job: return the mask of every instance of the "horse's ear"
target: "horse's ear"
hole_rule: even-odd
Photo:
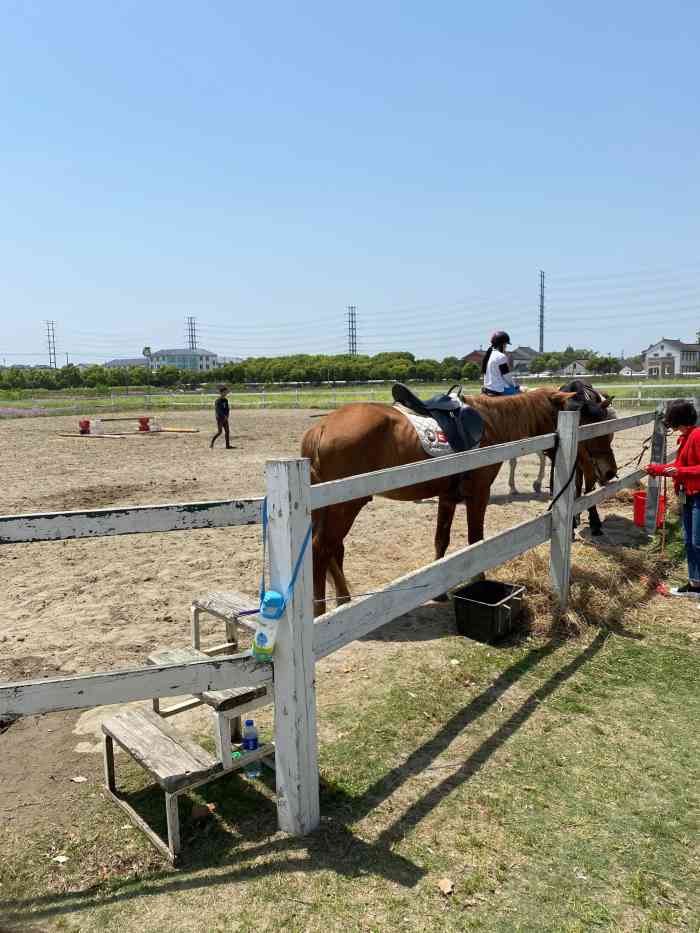
[[[615,397],[613,396],[605,396],[603,400],[600,404],[603,409],[608,409],[612,403]]]
[[[563,410],[571,398],[572,399],[578,394],[575,392],[571,392],[555,391],[550,397],[550,401],[553,406],[554,407],[559,410]]]

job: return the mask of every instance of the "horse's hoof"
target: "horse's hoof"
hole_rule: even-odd
[[[443,593],[438,595],[433,598],[433,601],[436,602],[444,603],[449,601],[449,597],[447,593]]]

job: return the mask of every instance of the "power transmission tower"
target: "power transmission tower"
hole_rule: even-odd
[[[193,350],[197,350],[196,318],[192,316],[188,316],[186,320],[188,349]]]
[[[357,327],[356,306],[351,305],[347,307],[348,325],[348,355],[357,355]]]
[[[545,291],[545,272],[540,269],[540,282],[539,305],[539,352],[541,355],[544,351],[544,321]]]
[[[53,369],[57,368],[55,337],[55,321],[46,321],[47,335],[47,339],[49,362],[49,367]]]

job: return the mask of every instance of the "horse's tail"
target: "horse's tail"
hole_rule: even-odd
[[[302,438],[301,447],[301,454],[310,460],[311,483],[316,484],[321,482],[320,448],[323,432],[323,424],[316,424],[305,432]]]
[[[301,449],[302,456],[310,459],[310,472],[312,485],[322,482],[320,449],[323,435],[323,423],[318,423],[306,431],[302,438]],[[326,508],[313,511],[312,515],[313,537],[315,545],[320,542],[325,522]]]

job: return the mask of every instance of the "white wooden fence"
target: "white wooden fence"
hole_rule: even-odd
[[[664,429],[660,410],[579,428],[579,412],[560,412],[556,433],[311,486],[308,459],[270,460],[266,466],[269,531],[270,587],[284,593],[315,509],[471,470],[552,448],[558,438],[553,491],[556,500],[552,510],[403,576],[379,592],[356,599],[313,620],[312,550],[307,549],[279,634],[274,657],[276,770],[279,825],[282,829],[299,836],[316,828],[320,821],[315,688],[315,662],[477,574],[493,568],[550,540],[552,581],[562,608],[567,605],[570,579],[572,526],[574,515],[636,484],[646,472],[639,468],[603,488],[575,499],[575,484],[571,481],[579,441],[655,422],[653,457],[659,461],[664,455]],[[273,679],[272,665],[257,664],[249,652],[182,664],[141,668],[0,685],[0,717],[20,716],[265,683]],[[247,524],[261,521],[261,499],[215,502],[0,517],[0,544]],[[650,478],[648,490],[647,530],[654,530],[660,481]]]

